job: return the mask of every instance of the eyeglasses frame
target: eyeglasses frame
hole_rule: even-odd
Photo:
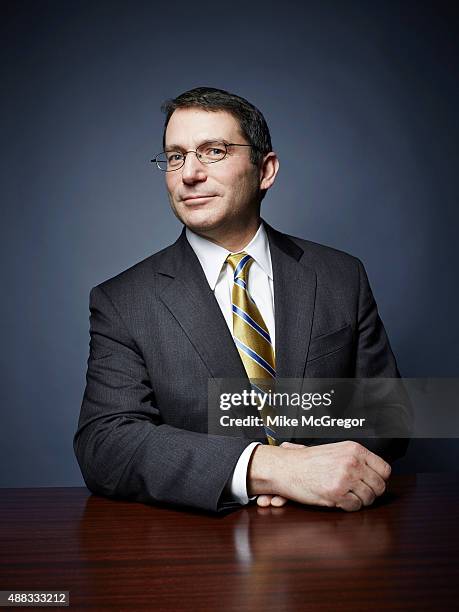
[[[181,165],[176,168],[169,170],[164,170],[159,166],[159,162],[157,160],[158,156],[166,152],[164,150],[157,154],[154,158],[149,161],[152,163],[156,163],[157,168],[163,172],[170,172],[178,170],[182,168],[185,164],[186,158],[189,153],[195,153],[198,160],[204,165],[208,165],[219,162],[226,158],[228,154],[228,147],[233,146],[237,146],[257,148],[253,145],[249,144],[233,143],[227,143],[223,141],[213,141],[211,140],[203,142],[196,150],[188,150],[183,153],[183,161]],[[198,154],[197,150],[202,146],[212,142],[218,143],[225,146],[225,155],[220,159],[206,162],[201,160]],[[167,151],[172,152],[174,151]]]

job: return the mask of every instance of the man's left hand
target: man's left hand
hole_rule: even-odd
[[[257,505],[261,507],[266,507],[270,506],[277,507],[281,507],[285,505],[288,500],[282,496],[276,495],[269,495],[266,494],[257,496]],[[287,449],[291,448],[292,449],[303,446],[304,445],[288,442],[283,442],[280,446]]]

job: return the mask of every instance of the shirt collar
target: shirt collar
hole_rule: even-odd
[[[199,260],[211,289],[214,290],[224,263],[227,257],[231,252],[224,248],[193,232],[187,226],[186,231],[186,237],[190,245],[193,249]],[[265,228],[262,222],[255,235],[247,246],[242,250],[250,255],[270,278],[273,279],[272,266],[268,240]]]

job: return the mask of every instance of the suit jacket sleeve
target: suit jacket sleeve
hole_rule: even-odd
[[[87,380],[78,427],[74,440],[74,449],[87,486],[92,492],[114,497],[121,497],[143,502],[161,502],[198,507],[209,511],[218,511],[236,505],[222,502],[222,492],[242,451],[251,442],[240,438],[209,435],[180,429],[162,423],[160,412],[155,405],[155,398],[142,355],[110,298],[100,286],[93,289],[90,296],[90,352],[87,371]]]
[[[384,378],[389,379],[400,378],[400,374],[383,324],[379,316],[377,306],[371,290],[363,264],[358,260],[359,270],[359,302],[358,309],[355,378]],[[391,385],[390,381],[383,381],[381,385],[382,393],[385,397],[382,418],[381,431],[390,420],[392,432],[396,427],[403,435],[408,436],[411,426],[411,408],[408,396],[404,393],[402,385]],[[390,461],[404,455],[408,444],[407,438],[376,437],[364,439],[363,444],[369,449]]]

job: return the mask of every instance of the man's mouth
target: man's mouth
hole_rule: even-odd
[[[183,197],[182,200],[183,201],[187,203],[199,203],[202,201],[215,197],[213,194],[195,194],[197,195],[192,195]]]

